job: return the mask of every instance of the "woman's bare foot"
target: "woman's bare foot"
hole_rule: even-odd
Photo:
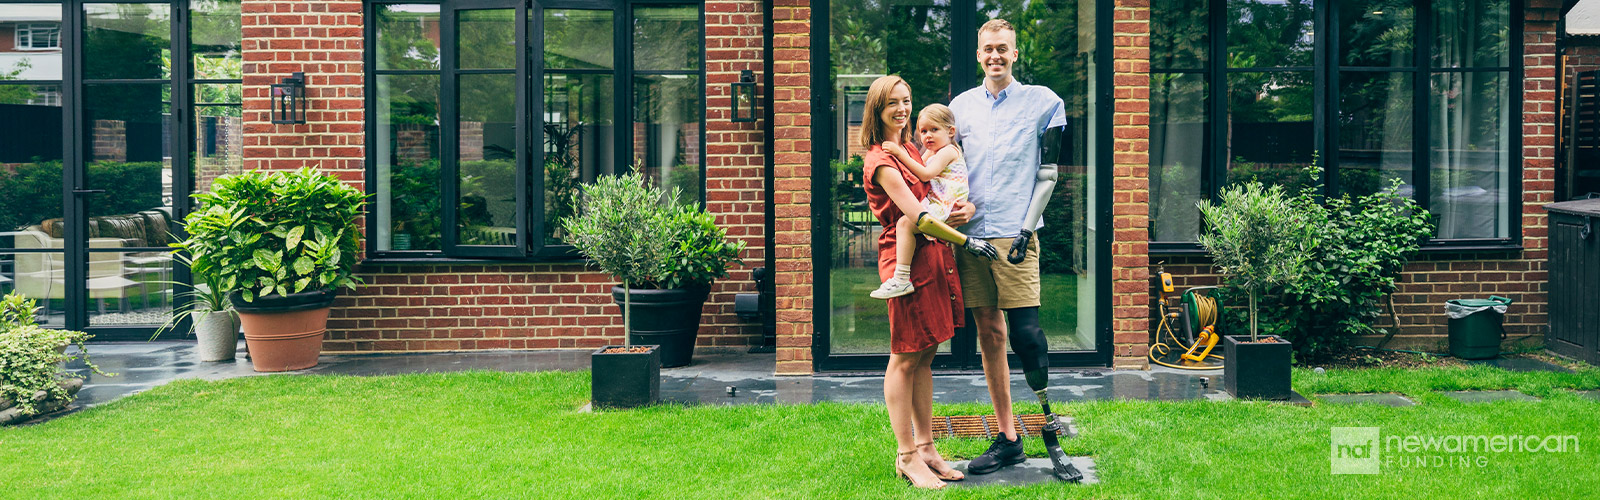
[[[934,442],[930,441],[925,443],[921,443],[917,445],[920,457],[928,468],[936,474],[938,478],[944,481],[960,481],[964,479],[963,473],[950,467],[934,447]]]
[[[915,488],[939,490],[946,486],[921,458],[916,450],[899,452],[895,465],[895,469],[898,476],[907,479]]]

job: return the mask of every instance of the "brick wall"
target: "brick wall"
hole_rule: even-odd
[[[810,81],[811,64],[809,59],[811,19],[810,0],[774,0],[773,19],[774,80],[773,84],[774,118],[774,198],[776,218],[773,222],[778,346],[776,374],[796,375],[812,373],[813,306],[810,207],[811,146]]]
[[[615,281],[578,263],[498,263],[435,265],[391,265],[367,261],[357,270],[366,284],[336,301],[323,348],[329,353],[541,348],[589,348],[624,340],[619,311],[608,295]],[[246,169],[288,169],[313,164],[359,186],[364,184],[364,91],[362,2],[351,0],[274,1],[244,0],[244,151]],[[714,285],[700,330],[699,345],[749,345],[760,341],[760,325],[740,323],[731,311],[734,293],[755,292],[749,269],[761,265],[763,254],[761,123],[732,124],[727,116],[727,86],[743,68],[762,74],[761,2],[748,0],[708,0],[706,4],[707,82],[707,207],[732,237],[746,241],[745,265]],[[297,70],[308,76],[308,124],[271,125],[268,85]]]
[[[1444,301],[1454,298],[1500,295],[1515,299],[1505,319],[1506,332],[1513,340],[1540,343],[1548,325],[1545,290],[1547,249],[1546,216],[1542,206],[1555,201],[1553,192],[1557,94],[1558,83],[1555,72],[1555,25],[1561,2],[1533,0],[1527,4],[1524,43],[1522,205],[1522,250],[1485,253],[1422,253],[1406,266],[1394,302],[1401,326],[1389,347],[1417,347],[1441,351],[1445,349],[1447,328],[1443,310]],[[1206,257],[1155,256],[1151,261],[1166,261],[1166,270],[1174,275],[1177,288],[1218,284],[1218,276]],[[1145,317],[1155,317],[1156,283],[1152,282]],[[1387,316],[1379,320],[1378,326],[1389,327]],[[1376,341],[1376,337],[1359,339],[1362,343]],[[1151,323],[1148,330],[1152,336],[1156,325]]]
[[[1149,25],[1149,0],[1118,0],[1115,5],[1113,31],[1113,176],[1113,198],[1110,202],[1113,212],[1112,274],[1113,367],[1145,369],[1148,344],[1147,332],[1152,328],[1147,310],[1149,299],[1148,243],[1146,233],[1148,213]]]

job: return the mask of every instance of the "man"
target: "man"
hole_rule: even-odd
[[[1048,350],[1038,319],[1040,300],[1040,276],[1038,243],[1031,235],[1044,224],[1038,219],[1055,181],[1054,158],[1047,158],[1048,168],[1041,169],[1041,137],[1067,124],[1063,100],[1047,87],[1021,84],[1013,78],[1012,69],[1019,56],[1014,28],[1004,20],[994,19],[979,28],[977,58],[985,74],[983,85],[966,91],[952,100],[958,134],[969,166],[970,199],[977,212],[961,230],[968,235],[987,240],[1009,258],[992,261],[958,255],[958,265],[966,306],[974,318],[987,385],[1002,433],[984,454],[972,460],[968,472],[983,475],[1027,459],[1016,433],[1011,407],[1010,376],[1006,352],[1008,336],[1023,365],[1029,384],[1042,399],[1047,388]]]

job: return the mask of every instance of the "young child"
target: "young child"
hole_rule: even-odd
[[[918,115],[916,136],[926,152],[927,162],[923,163],[892,141],[883,142],[882,147],[911,169],[920,179],[930,181],[931,188],[926,199],[921,200],[927,217],[943,224],[957,201],[964,201],[968,198],[967,165],[959,147],[953,143],[955,132],[953,112],[947,106],[935,103],[925,107]],[[869,295],[875,299],[887,299],[907,295],[915,291],[909,277],[915,251],[915,235],[923,234],[917,227],[916,215],[906,214],[897,221],[897,238],[896,242],[897,268],[895,274]],[[951,241],[963,245],[965,241]]]

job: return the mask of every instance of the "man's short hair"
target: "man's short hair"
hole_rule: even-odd
[[[978,31],[980,35],[986,32],[993,32],[1010,31],[1015,33],[1015,30],[1011,23],[1003,19],[996,18],[988,21],[982,25]]]

